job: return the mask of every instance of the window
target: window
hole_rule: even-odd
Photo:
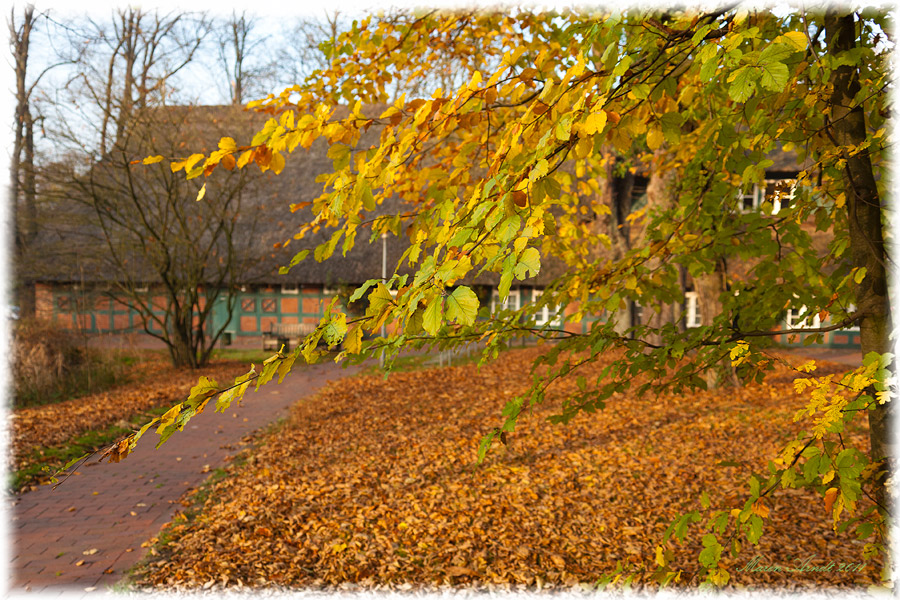
[[[789,329],[816,328],[820,327],[820,319],[818,314],[809,316],[807,308],[804,306],[799,309],[790,309],[787,311],[786,324]]]
[[[281,284],[281,293],[284,294],[297,295],[299,292],[299,286],[296,284]]]
[[[752,188],[739,194],[740,201],[739,207],[742,212],[748,212],[756,210],[767,200],[771,201],[773,205],[771,214],[777,214],[782,207],[789,206],[793,200],[796,189],[796,180],[790,179],[782,179],[778,180],[766,180],[763,188],[754,184]]]
[[[766,180],[766,186],[765,199],[769,200],[773,203],[772,214],[776,214],[784,207],[790,206],[793,202],[796,190],[796,180],[792,179],[784,179],[780,180]]]
[[[694,328],[702,326],[702,321],[699,303],[699,297],[697,291],[690,291],[685,293],[685,328]]]
[[[740,203],[739,205],[742,212],[747,212],[755,210],[759,207],[762,201],[762,194],[759,186],[754,184],[749,190],[745,191],[740,194]]]
[[[492,302],[491,306],[492,312],[499,310],[518,310],[520,307],[520,292],[517,288],[516,290],[511,290],[506,298],[501,305],[499,291],[494,289],[492,296]]]
[[[537,326],[542,326],[548,323],[555,326],[561,325],[562,319],[562,311],[560,306],[558,305],[549,306],[545,305],[541,309],[535,316]],[[543,292],[542,290],[533,290],[533,302],[537,302]]]
[[[859,323],[858,321],[843,329],[846,331],[859,331]],[[846,313],[849,315],[851,315],[856,312],[856,305],[852,303],[848,305]]]

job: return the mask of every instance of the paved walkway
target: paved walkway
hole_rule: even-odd
[[[801,357],[832,362],[844,365],[850,367],[858,367],[863,364],[862,355],[860,349],[846,349],[824,348],[815,346],[804,347],[779,348],[779,351]]]
[[[190,421],[184,432],[177,432],[159,449],[154,449],[156,437],[149,432],[133,454],[119,464],[94,464],[79,468],[79,475],[71,477],[55,490],[47,486],[11,499],[8,513],[11,568],[7,576],[8,595],[39,591],[41,596],[98,595],[106,593],[148,551],[140,545],[157,534],[163,525],[171,520],[185,491],[196,487],[206,479],[209,471],[225,464],[225,459],[239,448],[241,438],[287,414],[290,405],[315,391],[327,382],[355,372],[354,368],[343,369],[333,364],[322,364],[295,370],[280,386],[273,382],[256,392],[248,391],[240,408],[234,406],[223,413],[215,413],[211,407]]]

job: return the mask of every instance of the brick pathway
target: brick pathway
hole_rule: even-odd
[[[295,370],[280,386],[273,382],[256,392],[249,391],[240,407],[232,407],[224,413],[215,413],[212,407],[190,421],[185,431],[176,433],[159,449],[154,449],[156,436],[149,432],[133,454],[121,463],[85,466],[54,491],[49,485],[11,499],[8,517],[11,567],[7,576],[8,593],[36,592],[54,596],[73,592],[101,594],[119,581],[125,572],[146,553],[141,544],[158,533],[162,525],[169,521],[180,506],[178,501],[184,492],[199,485],[208,475],[208,470],[222,466],[228,456],[237,450],[242,437],[286,415],[289,406],[326,383],[355,371],[352,367],[345,370],[333,364],[322,364]]]

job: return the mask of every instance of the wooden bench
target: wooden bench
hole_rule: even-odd
[[[263,350],[272,350],[279,351],[283,344],[286,352],[290,350],[292,346],[298,345],[301,339],[315,330],[316,325],[304,323],[282,323],[278,322],[271,325],[268,331],[263,334]]]

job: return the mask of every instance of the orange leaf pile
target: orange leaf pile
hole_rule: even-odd
[[[264,439],[248,462],[211,487],[201,513],[194,519],[175,518],[166,544],[134,576],[139,585],[173,589],[242,586],[320,589],[398,589],[464,586],[479,589],[560,588],[592,583],[616,569],[617,563],[652,573],[656,546],[675,515],[698,507],[701,491],[708,491],[714,509],[743,505],[748,471],[757,470],[801,427],[790,418],[803,400],[792,392],[790,370],[776,373],[776,383],[679,396],[644,397],[615,396],[604,410],[558,427],[545,421],[566,394],[576,390],[575,376],[551,387],[547,403],[526,413],[505,445],[496,443],[482,466],[474,464],[479,439],[498,422],[503,404],[526,388],[536,348],[505,354],[502,360],[480,368],[467,366],[344,379],[296,406],[287,425]],[[861,562],[862,543],[833,532],[819,500],[802,491],[777,492],[758,512],[771,511],[760,546],[744,548],[738,558],[724,561],[732,569],[732,585],[794,589],[821,586],[858,586],[877,581],[879,565],[870,563],[861,572],[764,573],[735,571],[759,554],[765,564],[792,564],[793,559],[813,557],[812,564]],[[701,531],[688,544],[670,546],[676,556],[671,568],[683,570],[681,584],[696,584]],[[723,460],[740,461],[746,468],[715,466]]]

